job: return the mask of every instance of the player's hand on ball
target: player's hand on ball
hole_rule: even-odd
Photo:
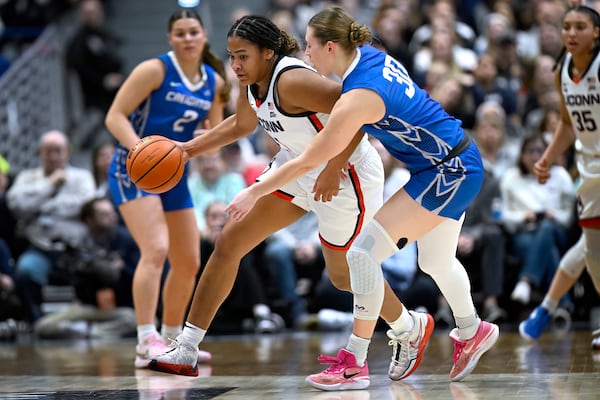
[[[172,140],[182,152],[183,162],[186,163],[191,157],[189,153],[185,150],[184,146],[184,142],[180,142],[178,141]]]
[[[243,219],[254,206],[258,198],[252,192],[249,187],[239,192],[230,203],[225,210],[228,214],[230,218],[237,222]]]

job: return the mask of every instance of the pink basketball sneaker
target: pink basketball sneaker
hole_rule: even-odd
[[[481,321],[474,337],[464,341],[459,340],[458,329],[454,328],[449,335],[454,344],[454,353],[453,355],[454,363],[450,373],[450,377],[451,381],[459,381],[469,374],[476,366],[480,357],[495,344],[499,335],[499,329],[497,325],[485,321]]]
[[[370,384],[369,374],[367,362],[362,368],[356,364],[356,359],[354,354],[345,349],[340,349],[336,357],[320,355],[317,360],[322,364],[330,365],[327,369],[320,373],[308,376],[305,380],[309,385],[319,389],[329,391],[351,390],[366,389]]]
[[[146,338],[143,342],[136,345],[136,349],[135,368],[146,368],[150,362],[154,357],[163,353],[167,351],[168,347],[163,341],[162,337],[157,333],[153,333]]]

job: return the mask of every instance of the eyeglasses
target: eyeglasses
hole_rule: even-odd
[[[524,151],[525,154],[543,154],[543,153],[545,149],[543,148],[535,147],[531,147],[533,148],[526,148]]]

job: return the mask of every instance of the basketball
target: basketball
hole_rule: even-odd
[[[126,168],[131,180],[138,188],[147,192],[156,194],[163,193],[171,189],[179,182],[183,175],[185,164],[182,151],[174,142],[160,135],[152,135],[143,138],[136,146],[129,151],[126,163]]]

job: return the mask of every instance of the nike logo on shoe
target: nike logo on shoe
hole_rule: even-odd
[[[350,379],[360,374],[360,370],[356,371],[358,372],[354,372],[348,373],[348,371],[344,371],[343,375],[344,379]]]

